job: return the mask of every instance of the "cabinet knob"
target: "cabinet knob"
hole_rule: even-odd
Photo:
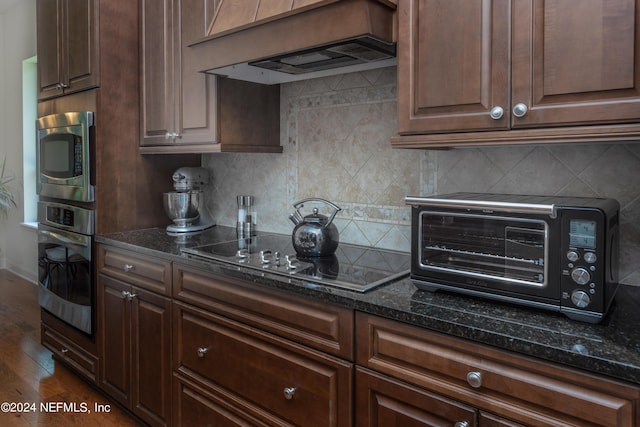
[[[128,293],[128,300],[131,301],[132,299],[137,297],[137,294],[133,293]]]
[[[67,348],[63,348],[60,350],[62,354],[64,354],[68,353],[69,350]]]
[[[503,108],[499,106],[494,106],[490,111],[490,117],[494,120],[498,120],[502,118],[504,114],[504,110]]]
[[[285,399],[290,400],[293,398],[296,391],[296,388],[294,387],[285,387],[283,391],[283,392]]]
[[[134,266],[129,264],[125,264],[123,269],[124,269],[125,272],[129,272],[133,270],[136,267]]]
[[[468,373],[466,378],[469,385],[474,388],[478,388],[481,387],[482,383],[482,374],[477,371],[473,371]]]
[[[199,347],[197,350],[197,354],[199,358],[203,358],[207,353],[208,352],[208,348],[204,347]]]
[[[520,118],[525,116],[528,111],[528,110],[527,106],[523,103],[517,103],[513,108],[513,115],[516,117]]]
[[[129,298],[130,294],[131,296],[130,292],[126,291],[122,291],[121,294],[123,299]]]
[[[456,422],[454,426],[455,427],[469,427],[469,423],[466,421],[462,421],[460,422]]]

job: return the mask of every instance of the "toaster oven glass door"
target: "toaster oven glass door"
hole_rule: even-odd
[[[468,278],[538,288],[547,287],[548,247],[548,227],[546,222],[539,220],[458,213],[448,213],[423,211],[420,215],[420,268],[427,271],[450,273]]]

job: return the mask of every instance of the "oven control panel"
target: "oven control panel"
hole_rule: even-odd
[[[86,235],[93,235],[95,231],[95,214],[93,210],[71,205],[61,203],[46,201],[40,201],[38,204],[38,222],[49,226],[74,232]]]

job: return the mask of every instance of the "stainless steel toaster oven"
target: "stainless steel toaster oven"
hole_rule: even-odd
[[[594,323],[600,322],[610,307],[618,284],[618,253],[619,203],[612,199],[465,193],[457,193],[432,197],[406,197],[406,203],[412,206],[412,251],[411,278],[418,288],[432,291],[445,290],[521,304],[560,312],[573,319]]]

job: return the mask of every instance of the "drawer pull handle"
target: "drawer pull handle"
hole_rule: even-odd
[[[128,273],[128,272],[132,271],[135,267],[134,265],[126,264],[124,266],[124,271]]]
[[[470,424],[466,421],[462,421],[460,422],[456,422],[454,426],[455,427],[468,427],[469,425]]]
[[[473,371],[468,373],[466,378],[469,385],[474,388],[480,388],[482,385],[482,374],[477,371]]]
[[[285,387],[283,391],[283,392],[285,399],[290,400],[293,398],[296,391],[296,388],[294,387]]]
[[[197,354],[199,358],[203,358],[207,353],[208,352],[208,348],[204,347],[199,347],[197,350]]]

